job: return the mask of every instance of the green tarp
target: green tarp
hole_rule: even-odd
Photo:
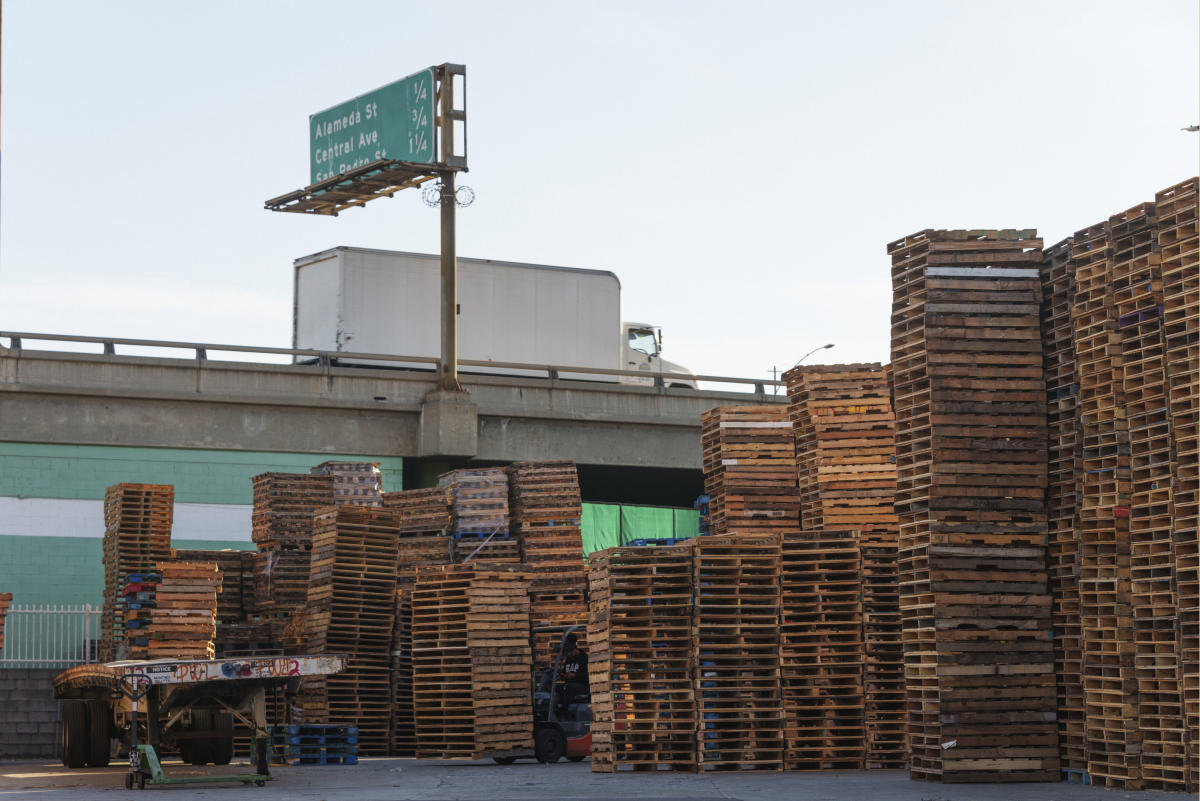
[[[699,511],[692,509],[589,503],[584,503],[581,523],[583,547],[585,554],[642,539],[683,539],[697,536],[699,527]]]

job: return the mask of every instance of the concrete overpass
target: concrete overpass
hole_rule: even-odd
[[[702,386],[715,382],[750,392],[666,387],[612,383],[618,370],[592,381],[562,380],[556,375],[572,368],[521,366],[543,371],[546,378],[463,374],[462,379],[470,400],[439,397],[434,372],[336,365],[337,354],[281,349],[4,333],[11,347],[0,347],[0,441],[318,453],[366,453],[401,457],[437,470],[466,463],[497,463],[523,459],[568,458],[608,475],[613,470],[648,469],[659,475],[686,470],[693,488],[701,465],[700,414],[712,406],[786,402],[774,382],[701,376]],[[228,361],[209,358],[219,350],[259,354],[258,361]],[[27,345],[38,339],[64,339],[69,350],[32,350]],[[315,364],[265,363],[262,353],[278,359],[299,356]],[[170,356],[129,355],[137,346]]]

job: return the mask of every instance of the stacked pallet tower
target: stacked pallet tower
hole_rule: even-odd
[[[411,585],[418,567],[425,565],[442,565],[450,562],[453,539],[447,536],[451,526],[451,517],[446,490],[441,488],[433,488],[384,493],[382,501],[385,508],[395,511],[398,515],[398,530],[400,537],[398,544],[398,580],[403,584]]]
[[[389,735],[389,755],[410,757],[415,756],[416,750],[412,685],[413,672],[412,663],[412,583],[396,590],[390,673],[391,677],[391,721]]]
[[[1048,531],[1047,556],[1048,581],[1051,594],[1061,771],[1071,780],[1082,780],[1087,770],[1087,756],[1082,670],[1079,577],[1079,498],[1082,445],[1079,429],[1079,374],[1077,370],[1072,317],[1076,294],[1075,263],[1071,255],[1074,240],[1069,238],[1044,250],[1041,272],[1042,295],[1041,320],[1048,434],[1048,469],[1046,499]]]
[[[1110,218],[1117,330],[1121,339],[1123,390],[1129,436],[1130,491],[1129,505],[1130,579],[1138,727],[1141,738],[1140,774],[1143,786],[1164,789],[1184,789],[1187,778],[1185,729],[1179,678],[1178,622],[1172,516],[1172,430],[1168,403],[1164,341],[1162,280],[1155,203],[1146,203]]]
[[[1193,178],[1156,194],[1156,209],[1163,303],[1163,345],[1167,379],[1165,387],[1173,447],[1172,474],[1173,553],[1178,633],[1178,656],[1185,735],[1187,788],[1194,793],[1200,784],[1200,551],[1197,534],[1200,523],[1200,239],[1196,225],[1200,214],[1200,180]]]
[[[783,534],[780,571],[782,614],[780,625],[782,670],[781,683],[783,704],[787,721],[785,767],[792,770],[860,769],[864,766],[866,734],[864,725],[862,575],[858,540],[854,532],[793,532]]]
[[[411,598],[411,629],[416,750],[418,758],[468,759],[514,756],[532,750],[531,667],[529,624],[528,575],[504,565],[454,565],[419,569]]]
[[[787,408],[783,406],[715,407],[701,414],[701,428],[705,490],[710,498],[710,524],[713,535],[735,531],[747,533],[776,533],[797,528],[800,508],[794,440]]]
[[[903,665],[897,565],[898,523],[894,507],[896,485],[895,426],[888,372],[879,363],[796,367],[783,375],[788,386],[789,410],[795,432],[797,465],[802,502],[800,527],[805,531],[855,531],[861,564],[862,619],[861,654],[854,655],[854,660],[862,663],[862,685],[866,738],[865,766],[872,768],[905,768],[906,762]],[[845,731],[850,728],[844,720],[838,728]]]
[[[307,599],[313,535],[313,513],[334,504],[334,477],[327,475],[310,475],[279,473],[266,473],[252,478],[253,494],[252,539],[259,549],[254,561],[254,606],[257,614],[269,627],[269,637],[272,642],[281,642],[292,617],[304,607]]]
[[[696,699],[698,719],[698,766],[700,770],[780,770],[784,765],[785,725],[780,689],[780,580],[781,534],[752,532],[700,537],[692,540],[694,605],[692,639],[696,655]]]
[[[690,544],[661,547],[648,546],[611,548],[592,554],[588,566],[591,619],[588,626],[589,674],[593,717],[592,736],[592,768],[593,772],[697,770],[697,723],[694,682],[694,653],[691,643],[692,615],[692,549]]]
[[[328,476],[332,478],[334,503],[338,505],[351,505],[377,507],[382,506],[382,480],[379,462],[341,462],[329,461],[312,468],[309,473],[314,476]]]
[[[393,510],[347,505],[323,508],[313,515],[312,562],[307,598],[307,653],[346,653],[350,665],[342,673],[305,680],[299,712],[303,723],[352,725],[358,728],[359,752],[368,755],[387,755],[391,722],[391,648],[393,637],[398,561],[399,513]]]
[[[453,540],[454,561],[495,564],[515,564],[520,562],[520,545],[510,534],[508,474],[504,467],[454,470],[439,477],[439,486],[447,492],[451,514],[450,536]]]
[[[1107,221],[1074,233],[1071,256],[1075,266],[1076,294],[1072,314],[1077,367],[1079,374],[1079,411],[1081,422],[1081,468],[1079,490],[1079,592],[1087,768],[1092,782],[1107,786],[1137,788],[1141,786],[1141,736],[1138,726],[1138,698],[1134,660],[1129,503],[1131,495],[1129,433],[1125,410],[1121,335],[1118,327],[1113,283],[1115,279],[1111,230]]]
[[[157,569],[162,578],[157,588],[148,646],[148,659],[211,659],[215,657],[214,641],[216,633],[218,595],[221,585],[221,575],[216,562],[184,562],[172,560],[158,563]]]
[[[925,231],[889,244],[893,280],[892,351],[897,448],[900,576],[912,777],[946,782],[1058,780],[1059,776],[1050,598],[1046,570],[1046,416],[1039,320],[1041,243],[1034,231]]]
[[[100,660],[104,662],[115,660],[119,652],[125,653],[127,635],[125,623],[126,611],[133,613],[138,610],[127,610],[123,596],[131,575],[154,572],[156,563],[170,558],[171,529],[173,518],[174,490],[173,486],[123,483],[108,487],[105,496],[105,531],[102,548],[105,579],[100,648]],[[129,658],[137,658],[135,654],[144,655],[144,643],[136,643],[136,648]],[[151,597],[144,602],[153,604]]]
[[[582,648],[587,645],[585,628],[588,620],[586,589],[587,578],[581,536],[582,503],[577,469],[572,461],[514,462],[509,468],[511,522],[512,532],[520,546],[521,561],[531,575],[531,617],[534,628],[558,626],[580,626],[577,636]],[[535,632],[533,639],[535,664],[548,665],[556,651],[560,638],[556,632]]]

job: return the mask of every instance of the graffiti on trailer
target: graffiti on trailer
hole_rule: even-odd
[[[133,666],[127,670],[126,676],[136,682],[147,682],[151,684],[171,684],[238,679],[267,679],[300,676],[302,672],[300,661],[295,657],[259,658],[258,659],[182,662]]]

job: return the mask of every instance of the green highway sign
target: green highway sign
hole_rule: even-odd
[[[310,182],[314,183],[381,159],[433,164],[435,160],[435,81],[433,68],[428,68],[378,89],[310,116]]]

